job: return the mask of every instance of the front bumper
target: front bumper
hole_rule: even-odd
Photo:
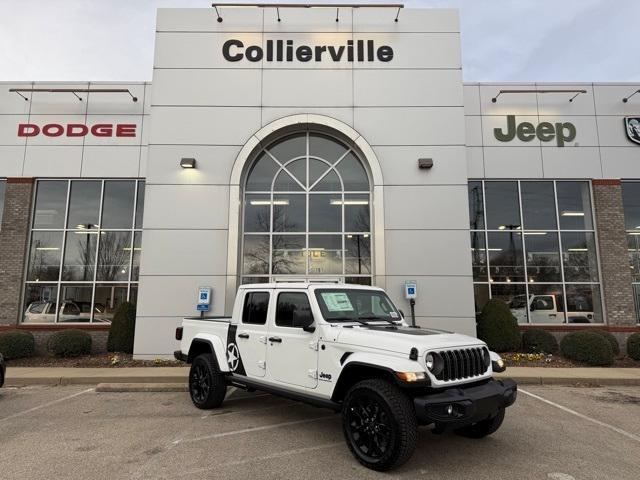
[[[474,423],[495,416],[500,410],[510,406],[515,402],[517,395],[517,385],[513,380],[509,379],[491,380],[485,384],[465,388],[464,386],[454,387],[428,395],[414,398],[414,404],[417,417],[420,424],[427,424],[434,423],[442,427],[450,427],[457,428]]]

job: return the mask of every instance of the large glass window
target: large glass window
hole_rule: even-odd
[[[476,310],[480,311],[489,298],[502,298],[520,323],[603,323],[596,245],[589,183],[581,181],[485,181],[475,180],[469,182],[469,195],[472,262]]]
[[[364,168],[355,152],[342,142],[321,133],[304,132],[284,137],[267,146],[257,157],[246,179],[244,194],[241,276],[241,283],[261,283],[284,277],[294,279],[310,279],[329,278],[350,283],[371,284],[371,200],[369,180]]]
[[[637,319],[640,324],[640,181],[624,181],[622,184],[622,194],[624,214],[627,237],[630,266],[632,277],[632,282]]]
[[[141,235],[144,181],[135,180],[40,180],[36,183],[35,204],[31,231],[24,301],[24,322],[33,323],[76,322],[110,322],[117,307],[127,300],[136,303],[141,247]]]

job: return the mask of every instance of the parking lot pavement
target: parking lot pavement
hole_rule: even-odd
[[[509,410],[504,425],[494,436],[481,440],[469,440],[449,434],[437,436],[422,428],[414,457],[401,468],[384,475],[364,469],[351,456],[342,438],[339,415],[261,393],[233,392],[220,410],[202,411],[193,407],[186,393],[97,393],[88,387],[70,386],[66,387],[29,387],[17,389],[0,389],[0,479],[67,479],[245,479],[402,478],[467,479],[637,479],[640,466],[640,387],[583,388],[528,386]]]

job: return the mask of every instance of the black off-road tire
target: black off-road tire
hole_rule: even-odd
[[[215,359],[211,353],[199,354],[194,360],[189,371],[189,390],[192,401],[197,408],[202,409],[210,409],[219,407],[222,403],[225,397],[227,388],[225,376],[218,371]]]
[[[379,471],[385,471],[401,465],[409,459],[415,449],[417,438],[417,423],[415,411],[412,402],[398,387],[387,381],[380,379],[372,379],[359,382],[350,388],[345,397],[342,410],[343,431],[347,445],[354,456],[365,467]],[[371,437],[373,443],[367,446]]]
[[[455,430],[455,433],[464,437],[476,439],[480,439],[492,434],[498,430],[502,424],[505,416],[505,409],[500,409],[500,411],[493,417],[465,427]]]

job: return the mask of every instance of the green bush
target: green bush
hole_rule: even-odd
[[[627,342],[627,355],[632,359],[640,361],[640,333],[634,333],[628,337]]]
[[[35,351],[35,341],[32,332],[16,330],[15,331],[0,332],[0,353],[8,360],[29,357],[33,356]]]
[[[620,353],[620,349],[619,344],[617,340],[614,335],[609,332],[601,330],[591,330],[595,333],[599,334],[609,342],[612,348],[613,354],[614,356],[618,356]]]
[[[477,326],[478,338],[486,342],[490,349],[496,352],[501,352],[518,350],[521,345],[521,338],[517,322],[510,310],[505,302],[499,299],[491,299],[485,305],[482,310]]]
[[[564,357],[591,365],[596,366],[607,366],[612,364],[614,358],[612,346],[603,336],[591,331],[580,331],[568,334],[561,340],[560,345],[561,352]]]
[[[89,333],[81,330],[73,329],[56,332],[50,336],[47,343],[47,349],[49,353],[59,357],[77,357],[83,355],[87,355],[91,353],[92,339]]]
[[[109,332],[107,344],[107,351],[114,352],[133,353],[135,327],[136,311],[135,305],[129,302],[123,302],[117,309],[114,315]]]
[[[522,335],[523,350],[528,353],[541,353],[554,354],[558,352],[559,347],[556,338],[549,332],[545,330],[533,329],[528,329]]]

